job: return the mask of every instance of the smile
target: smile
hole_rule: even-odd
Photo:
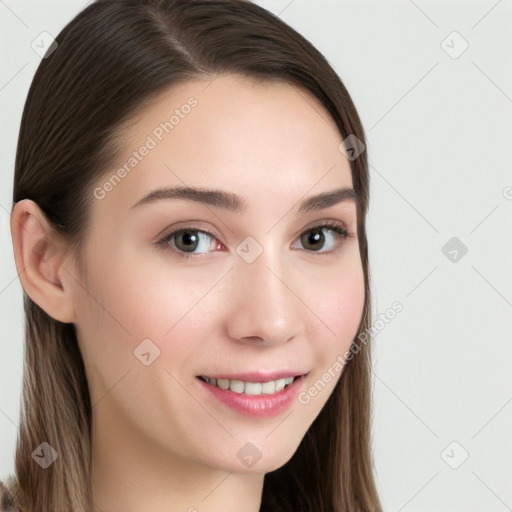
[[[296,399],[298,394],[305,385],[305,374],[293,376],[293,372],[288,371],[276,372],[272,375],[265,375],[261,372],[256,371],[237,375],[231,375],[231,380],[229,375],[223,375],[215,378],[203,376],[196,377],[199,386],[207,393],[205,397],[213,398],[215,403],[217,402],[241,415],[257,418],[267,418],[276,416],[283,413],[289,409]],[[280,377],[271,381],[269,377]]]

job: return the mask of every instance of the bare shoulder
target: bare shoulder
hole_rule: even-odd
[[[20,512],[20,509],[16,505],[13,497],[6,482],[0,479],[0,512]]]

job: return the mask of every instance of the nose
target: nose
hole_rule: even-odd
[[[235,266],[231,273],[230,299],[230,305],[227,309],[227,328],[229,336],[241,343],[257,344],[262,347],[283,344],[304,332],[304,321],[306,317],[306,307],[298,296],[297,290],[299,286],[297,273],[278,262],[278,257],[274,256],[268,251],[264,251],[252,263],[248,263],[242,259],[236,261]]]

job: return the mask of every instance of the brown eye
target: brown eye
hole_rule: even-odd
[[[300,236],[300,241],[303,247],[308,251],[323,254],[331,253],[341,246],[340,242],[349,236],[345,228],[338,222],[333,221],[332,223],[326,223],[309,229]],[[320,250],[325,248],[324,245],[328,246],[326,250]],[[330,233],[327,237],[324,233]]]
[[[212,239],[215,240],[214,235],[210,233],[196,229],[185,228],[180,230],[175,231],[165,236],[159,243],[162,245],[170,245],[172,250],[193,255],[204,253],[201,251],[197,252],[197,249],[201,249],[208,253],[212,245]]]
[[[307,250],[311,250],[315,251],[322,247],[325,242],[325,236],[322,229],[315,228],[317,229],[312,230],[301,235],[301,241],[303,245]]]
[[[199,236],[197,235],[197,231],[191,230],[182,230],[184,231],[179,231],[174,234],[173,237],[174,242],[177,248],[186,252],[194,252],[199,244]]]

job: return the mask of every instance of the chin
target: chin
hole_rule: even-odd
[[[276,438],[274,442],[271,440],[272,434],[268,437],[254,440],[239,441],[231,444],[235,455],[223,460],[219,467],[227,471],[245,474],[265,474],[277,470],[286,464],[292,457],[296,451],[300,443],[301,438],[294,444],[289,443],[285,446]]]

